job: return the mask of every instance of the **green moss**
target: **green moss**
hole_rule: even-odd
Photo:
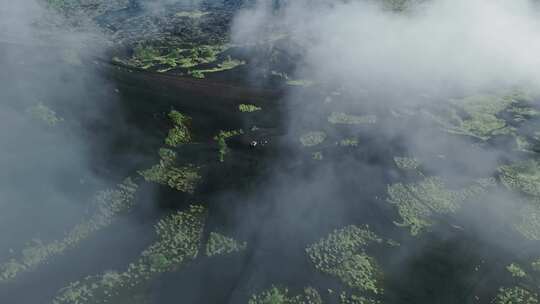
[[[120,63],[144,69],[158,69],[159,72],[164,72],[178,68],[187,69],[195,67],[202,64],[208,64],[216,61],[218,55],[229,48],[227,45],[203,45],[190,48],[180,48],[169,46],[165,46],[161,47],[148,44],[142,44],[135,47],[133,52],[133,56],[126,60],[115,58],[114,60]]]
[[[455,99],[450,102],[451,107],[444,113],[439,116],[435,115],[431,116],[450,133],[474,137],[484,141],[498,135],[511,135],[515,133],[515,129],[507,125],[505,120],[497,116],[521,100],[520,95],[510,93],[505,95],[475,95],[466,97],[462,99]]]
[[[308,287],[304,289],[304,296],[305,300],[304,301],[305,304],[322,304],[323,302],[321,297],[319,293],[316,289],[311,287]]]
[[[246,63],[245,61],[233,59],[229,56],[227,59],[220,63],[216,66],[212,68],[208,69],[205,69],[191,70],[190,73],[193,77],[198,78],[204,78],[206,73],[213,73],[225,71],[233,69]]]
[[[350,295],[345,292],[341,292],[339,296],[339,298],[340,304],[380,304],[381,302],[377,300],[353,294]]]
[[[500,166],[498,170],[500,174],[500,180],[508,189],[533,196],[540,196],[540,162],[532,159],[508,165]]]
[[[147,170],[141,171],[139,173],[146,181],[168,186],[179,191],[189,193],[193,193],[198,182],[200,181],[201,177],[198,172],[198,168],[191,166],[176,167],[170,166],[163,166],[159,164]]]
[[[194,71],[190,71],[190,75],[195,78],[200,79],[204,79],[205,77],[204,73],[202,71],[198,70],[192,70]]]
[[[80,281],[75,282],[60,290],[58,295],[53,299],[53,304],[87,304],[94,303],[115,303],[115,298],[124,292],[130,292],[161,273],[174,270],[198,256],[206,212],[202,206],[191,206],[187,211],[175,213],[159,221],[155,227],[158,240],[142,252],[138,260],[128,266],[124,272],[108,271],[100,275],[87,277]]]
[[[381,239],[367,228],[361,228],[354,226],[348,226],[344,228],[336,230],[327,237],[308,247],[306,251],[310,260],[314,265],[316,269],[324,273],[337,277],[346,285],[359,291],[369,292],[375,294],[380,294],[383,290],[380,283],[380,278],[381,274],[379,267],[374,258],[370,257],[366,252],[366,248],[372,243],[383,243]]]
[[[233,239],[234,238],[227,237],[219,233],[211,232],[206,247],[206,255],[210,257],[218,255],[224,255],[232,253],[241,251],[245,249],[247,245],[245,242],[239,242]]]
[[[540,111],[534,109],[530,107],[524,106],[513,106],[507,109],[507,111],[513,115],[513,120],[517,122],[520,122],[528,119],[528,118],[540,116]]]
[[[513,287],[509,288],[501,288],[494,301],[495,304],[535,304],[539,303],[537,294],[520,287]]]
[[[286,84],[291,86],[295,86],[308,87],[313,85],[314,83],[313,81],[309,80],[300,79],[292,80],[294,79],[290,79],[286,81]]]
[[[153,65],[155,61],[159,62],[165,59],[160,57],[160,52],[158,49],[151,46],[139,45],[134,50],[134,59],[140,63],[140,67],[144,69],[148,69]],[[167,61],[166,62],[166,58],[164,64],[176,64]]]
[[[525,152],[534,152],[530,150],[533,148],[532,147],[532,144],[528,141],[526,137],[517,135],[519,136],[515,136],[516,148],[518,151]]]
[[[64,119],[60,117],[58,117],[57,113],[49,108],[41,102],[27,109],[27,113],[28,113],[35,119],[42,122],[51,127],[52,127],[63,121],[64,121]]]
[[[323,304],[322,299],[318,291],[313,288],[309,287],[305,289],[303,294],[294,296],[290,294],[288,289],[284,288],[272,287],[271,289],[264,291],[257,295],[252,296],[248,303],[251,304]]]
[[[394,161],[397,167],[402,170],[416,170],[420,166],[420,162],[415,158],[405,157],[394,157]]]
[[[527,203],[529,204],[519,210],[519,220],[515,225],[514,223],[514,228],[520,233],[527,239],[536,241],[540,240],[540,200],[536,199]]]
[[[273,70],[269,73],[272,75],[280,78],[285,81],[286,84],[290,86],[307,87],[311,86],[315,83],[313,81],[305,79],[293,79],[286,73]]]
[[[459,206],[459,196],[454,192],[447,190],[440,178],[432,177],[418,183],[412,184],[404,184],[398,183],[388,187],[388,194],[390,203],[397,205],[402,221],[399,225],[409,228],[412,235],[416,235],[426,228],[433,224],[431,218],[435,214],[442,214],[455,212]]]
[[[225,131],[221,130],[218,135],[214,137],[214,141],[215,139],[218,144],[219,150],[218,156],[219,154],[219,160],[220,162],[224,162],[225,158],[229,151],[229,149],[226,142],[227,139],[238,135],[243,134],[243,130],[239,130]]]
[[[191,141],[191,135],[188,126],[191,120],[190,118],[177,111],[173,110],[168,115],[174,126],[169,130],[168,135],[165,140],[166,145],[173,147],[177,147],[178,145],[187,143]]]
[[[518,265],[514,263],[512,263],[505,268],[511,273],[512,277],[522,278],[527,276],[526,272]]]
[[[325,133],[321,131],[312,131],[307,133],[306,133],[300,137],[300,143],[305,147],[312,147],[320,144],[325,141],[326,137],[327,137],[326,133]]]
[[[332,123],[333,124],[349,124],[353,125],[360,124],[373,124],[377,122],[377,117],[374,115],[365,115],[361,116],[357,115],[351,115],[341,112],[332,112],[330,116],[328,118],[328,122]]]
[[[412,235],[417,235],[424,230],[434,224],[433,216],[455,213],[460,206],[462,202],[469,198],[485,192],[487,187],[494,185],[492,179],[485,179],[479,180],[469,187],[458,191],[453,190],[449,190],[441,179],[437,177],[429,177],[420,182],[408,184],[399,183],[388,186],[388,202],[397,206],[399,214],[403,221],[397,225],[409,228]]]
[[[511,191],[524,195],[523,206],[518,211],[519,221],[514,224],[514,228],[526,238],[532,240],[540,240],[540,162],[533,159],[518,162],[508,165],[500,166],[498,170],[500,174],[499,177],[503,185]]]
[[[171,147],[176,147],[182,143],[186,143],[190,141],[190,137],[188,132],[187,134],[187,130],[181,127],[177,126],[175,126],[175,127],[169,130],[168,135],[165,140],[166,145],[170,146]]]
[[[199,168],[191,165],[177,166],[175,164],[177,156],[175,151],[162,147],[159,151],[160,159],[159,163],[148,169],[144,170],[138,172],[146,181],[168,186],[179,191],[189,193],[193,193],[197,184],[201,178],[199,174]],[[177,111],[173,110],[168,115],[169,118],[173,125],[168,134],[165,140],[165,144],[174,148],[191,141],[191,137],[188,126],[191,120],[190,118]]]
[[[37,267],[47,262],[49,259],[75,247],[96,232],[111,224],[116,216],[130,209],[133,205],[133,201],[137,186],[128,178],[123,183],[118,185],[116,189],[99,192],[94,199],[93,204],[95,208],[94,214],[87,219],[70,230],[63,239],[54,241],[49,243],[45,243],[39,240],[35,240],[25,248],[22,251],[21,257],[17,259],[12,259],[5,263],[0,265],[0,282],[8,281],[13,279],[21,273],[33,270]]]
[[[168,186],[179,191],[189,193],[193,193],[197,184],[200,180],[199,169],[190,165],[180,167],[176,167],[174,164],[176,159],[176,153],[169,149],[162,148],[159,152],[160,156],[160,162],[149,169],[138,172],[146,181]]]
[[[173,111],[169,112],[168,116],[170,120],[173,124],[178,126],[185,125],[189,122],[190,122],[190,118],[187,116],[186,116],[180,112],[175,110],[171,110]]]
[[[263,110],[262,109],[261,107],[257,107],[256,105],[248,104],[240,104],[239,107],[238,106],[240,112],[245,112],[249,113],[259,111]]]

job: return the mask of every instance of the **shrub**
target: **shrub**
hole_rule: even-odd
[[[376,294],[382,293],[379,280],[381,272],[378,265],[375,260],[366,253],[367,247],[373,243],[383,243],[381,239],[367,228],[360,228],[356,226],[348,226],[344,228],[336,230],[327,237],[308,247],[306,251],[310,260],[319,271],[338,277],[346,285],[359,291],[364,291]]]
[[[309,287],[304,289],[304,293],[299,295],[293,296],[289,294],[289,290],[286,288],[280,288],[273,286],[271,289],[264,291],[257,295],[252,296],[248,303],[251,304],[322,304],[322,299],[318,291],[313,288]]]
[[[218,144],[219,150],[219,160],[220,162],[224,162],[225,157],[229,151],[226,141],[228,138],[242,134],[243,134],[243,130],[224,131],[222,130],[214,138]]]
[[[80,281],[75,282],[60,290],[59,294],[53,299],[53,304],[67,304],[114,303],[114,298],[124,292],[128,292],[161,273],[173,270],[198,256],[206,214],[206,210],[201,206],[196,205],[183,212],[178,212],[168,216],[158,222],[155,227],[158,240],[142,252],[139,258],[136,262],[129,264],[126,270],[122,272],[109,271],[97,276],[89,276]]]
[[[190,121],[190,118],[177,111],[174,110],[169,113],[169,118],[174,125],[172,129],[169,130],[168,135],[165,140],[166,144],[171,147],[177,147],[178,145],[187,143],[191,141],[191,136],[189,130],[188,125]]]
[[[240,104],[238,108],[239,108],[239,111],[243,112],[247,112],[249,113],[258,111],[262,110],[262,108],[252,104]]]
[[[97,231],[111,224],[116,216],[130,209],[133,205],[133,201],[137,186],[128,178],[115,189],[100,192],[95,196],[93,205],[95,206],[94,214],[87,219],[76,226],[68,232],[65,238],[48,243],[44,243],[39,240],[35,240],[22,250],[22,256],[18,259],[12,259],[5,263],[0,265],[0,282],[11,280],[15,278],[20,273],[32,270],[44,263],[49,259],[55,256],[63,253],[67,250],[75,247],[81,242]]]
[[[244,250],[246,247],[246,242],[239,242],[233,239],[234,238],[227,237],[219,233],[211,232],[206,247],[206,255],[210,257],[218,255],[224,255]]]
[[[495,304],[535,304],[539,303],[537,294],[520,287],[513,287],[509,288],[501,288],[495,299]]]

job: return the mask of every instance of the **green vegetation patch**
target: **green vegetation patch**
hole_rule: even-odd
[[[168,135],[165,140],[166,145],[173,147],[177,147],[178,145],[187,143],[191,141],[191,135],[188,126],[191,120],[190,118],[177,111],[174,110],[169,113],[169,119],[173,122],[174,126],[169,130]]]
[[[215,232],[211,232],[206,246],[206,255],[210,257],[220,255],[226,255],[232,253],[241,251],[245,249],[247,245],[246,242],[239,242],[234,239]]]
[[[527,101],[528,97],[518,92],[499,95],[474,95],[459,99],[450,100],[450,107],[440,115],[429,114],[432,118],[444,127],[447,132],[454,134],[469,136],[485,141],[494,136],[501,135],[515,135],[515,129],[507,124],[505,120],[498,116],[505,111],[517,111],[516,105],[523,101]]]
[[[521,105],[519,106],[513,106],[507,109],[507,111],[513,115],[513,120],[517,122],[521,122],[527,120],[528,118],[540,116],[540,111],[537,110],[527,106],[523,106]]]
[[[333,124],[348,124],[352,125],[363,124],[373,124],[377,122],[377,116],[373,115],[352,115],[341,112],[332,112],[330,116],[328,118],[328,122],[329,122]]]
[[[286,73],[273,70],[269,73],[272,75],[280,78],[285,81],[286,84],[291,86],[304,87],[308,87],[313,85],[314,83],[313,81],[305,79],[293,79]]]
[[[341,292],[339,296],[339,303],[342,304],[378,304],[382,303],[378,300],[373,299],[353,294],[350,294],[350,295],[345,292]]]
[[[221,130],[218,135],[215,136],[214,139],[218,144],[219,150],[218,154],[219,156],[219,160],[220,162],[224,162],[225,158],[229,151],[226,140],[231,137],[243,134],[243,130],[239,130],[225,131]]]
[[[58,116],[56,112],[51,109],[41,102],[27,109],[27,113],[31,115],[35,119],[42,122],[51,127],[52,127],[64,121],[64,119]]]
[[[215,67],[207,69],[200,69],[192,70],[188,73],[192,76],[196,78],[204,78],[206,73],[213,73],[231,70],[239,66],[246,64],[246,62],[241,60],[233,59],[229,56],[224,61],[218,64]]]
[[[174,163],[176,159],[176,153],[169,149],[163,148],[159,150],[160,158],[160,162],[149,169],[138,172],[146,181],[153,182],[170,187],[179,191],[189,193],[193,193],[197,184],[201,179],[198,168],[191,165],[176,167]]]
[[[527,273],[518,265],[514,263],[512,263],[505,268],[511,273],[512,277],[515,277],[522,278],[527,276]]]
[[[133,205],[133,201],[135,193],[138,187],[128,178],[122,183],[118,185],[116,189],[99,192],[94,199],[95,211],[91,217],[76,226],[68,232],[65,238],[48,243],[37,240],[22,250],[22,256],[18,259],[12,259],[5,263],[0,265],[0,283],[14,279],[19,273],[30,271],[42,264],[54,256],[62,254],[67,250],[73,248],[97,231],[111,224],[116,216],[130,209]]]
[[[538,274],[540,273],[540,258],[532,261],[526,269],[516,263],[512,263],[506,267],[506,268],[515,282],[516,286],[509,288],[500,288],[498,293],[493,302],[497,304],[502,303],[506,304],[521,303],[539,303],[538,298],[538,288],[540,287]]]
[[[532,150],[533,146],[525,136],[517,135],[515,137],[516,148],[518,151],[525,152],[533,152]]]
[[[248,302],[250,304],[322,304],[323,302],[321,297],[319,293],[316,289],[309,287],[304,289],[303,294],[297,295],[290,295],[289,289],[285,288],[272,287],[271,289],[264,291],[257,295],[253,295]]]
[[[193,193],[197,184],[201,179],[198,168],[192,165],[178,166],[175,165],[177,157],[176,152],[167,148],[160,148],[159,153],[160,159],[159,163],[148,169],[144,170],[138,172],[146,181],[168,186],[179,191],[187,193]],[[167,114],[174,127],[169,130],[168,135],[165,140],[166,145],[174,148],[191,141],[191,137],[188,126],[191,120],[190,118],[177,111],[174,110]]]
[[[53,304],[114,303],[114,298],[124,292],[128,292],[153,278],[161,273],[175,270],[187,262],[194,259],[198,256],[206,213],[203,206],[191,206],[188,210],[170,215],[161,220],[156,224],[155,229],[158,239],[155,243],[143,251],[137,261],[130,264],[124,272],[109,271],[100,275],[87,277],[81,281],[75,282],[59,291],[59,295],[53,300]]]
[[[458,191],[449,190],[440,177],[428,177],[422,181],[415,183],[408,184],[396,183],[388,187],[388,202],[397,206],[399,214],[403,221],[397,225],[409,228],[412,235],[417,235],[428,227],[432,226],[434,222],[433,218],[437,215],[455,213],[465,200],[485,192],[486,188],[494,185],[494,181],[490,179],[485,179],[479,180],[469,187]]]
[[[238,106],[240,112],[244,112],[248,113],[260,111],[262,110],[262,108],[252,104],[240,104],[239,107]]]
[[[300,143],[305,147],[311,147],[316,146],[320,144],[325,141],[327,136],[325,132],[319,131],[311,131],[306,133],[300,137]]]
[[[160,47],[147,44],[145,45],[141,44],[134,48],[132,57],[125,60],[115,57],[114,61],[127,65],[143,69],[156,69],[160,72],[166,72],[170,70],[178,68],[187,69],[195,67],[202,64],[207,64],[215,62],[220,54],[230,47],[226,45],[206,45],[196,46],[189,48],[182,48],[167,46]]]
[[[530,204],[524,207],[519,210],[519,220],[515,225],[514,223],[514,228],[527,239],[536,241],[540,240],[540,203],[539,198],[531,201],[525,202]]]
[[[313,81],[304,79],[299,79],[293,80],[295,79],[290,79],[286,81],[286,84],[292,86],[308,87],[313,85],[314,83]]]
[[[494,301],[495,304],[535,304],[539,303],[537,294],[529,291],[521,287],[513,287],[509,288],[501,288],[498,293]]]
[[[176,167],[170,166],[164,166],[160,163],[147,170],[141,171],[140,174],[146,181],[168,186],[179,191],[189,193],[193,193],[198,182],[200,181],[201,177],[198,172],[198,168],[191,166]]]
[[[381,243],[384,241],[366,227],[362,228],[355,226],[348,226],[344,228],[336,230],[327,237],[320,240],[306,249],[309,259],[314,265],[316,269],[324,273],[335,276],[348,286],[357,290],[379,294],[383,292],[380,282],[381,271],[376,261],[366,253],[366,248],[372,243]]]
[[[405,157],[394,157],[394,161],[397,167],[402,170],[416,170],[420,166],[420,162],[415,158]]]
[[[524,206],[520,208],[518,212],[519,220],[513,227],[526,238],[532,240],[540,240],[540,162],[534,159],[530,159],[498,167],[500,181],[510,190],[519,193],[525,196],[523,202]]]
[[[530,159],[509,165],[500,166],[498,170],[500,174],[500,180],[505,186],[511,190],[533,196],[540,196],[540,162],[536,160]]]

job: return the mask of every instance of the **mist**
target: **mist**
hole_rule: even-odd
[[[299,137],[308,130],[323,130],[330,136],[341,138],[358,135],[360,157],[324,157],[319,165],[314,165],[308,178],[278,171],[279,187],[268,190],[276,201],[275,218],[299,217],[301,222],[284,221],[279,225],[267,224],[282,231],[297,231],[306,226],[316,230],[340,222],[358,222],[355,211],[370,214],[359,221],[391,234],[391,220],[376,211],[387,199],[375,185],[395,182],[400,174],[391,168],[391,157],[405,155],[421,159],[423,168],[430,175],[443,176],[449,184],[461,185],[478,178],[497,175],[496,168],[503,163],[517,159],[510,151],[513,143],[509,141],[490,143],[459,136],[442,136],[438,124],[421,123],[408,114],[393,114],[392,110],[413,109],[421,113],[437,107],[451,105],[454,100],[473,94],[494,94],[518,88],[530,92],[538,92],[540,76],[540,16],[537,3],[532,1],[464,0],[437,0],[433,1],[413,1],[404,9],[393,9],[381,1],[281,1],[277,4],[259,0],[254,7],[241,11],[236,18],[231,31],[235,44],[272,44],[279,39],[288,54],[295,54],[294,67],[288,76],[292,79],[308,80],[306,87],[290,85],[286,88],[288,105],[287,118],[289,147],[301,154],[310,155],[300,146]],[[457,243],[469,237],[493,251],[487,252],[480,247],[468,250],[473,256],[496,260],[523,255],[523,237],[493,228],[495,220],[511,227],[512,213],[523,208],[523,197],[498,189],[480,197],[449,220],[452,228],[434,228],[428,241],[401,247],[401,256],[395,258],[392,271],[406,277],[411,275],[411,259],[430,255],[434,243]],[[378,119],[376,124],[355,129],[343,126],[331,131],[320,118],[333,111],[349,111],[357,115],[376,114]],[[326,207],[310,195],[290,197],[298,189],[305,189],[319,198],[333,192]],[[451,304],[453,294],[442,289],[436,300]],[[322,145],[321,150],[330,145],[327,140]],[[501,259],[500,252],[506,252],[507,256]],[[423,179],[423,174],[412,179]],[[305,93],[311,89],[317,94]],[[362,195],[354,194],[356,188]]]
[[[312,285],[324,293],[325,299],[339,300],[330,290],[345,290],[335,278],[316,270],[306,255],[306,247],[345,225],[367,225],[384,239],[391,239],[403,244],[374,257],[384,265],[390,289],[382,296],[387,303],[454,303],[462,295],[472,297],[467,280],[479,280],[470,268],[461,270],[483,260],[498,267],[488,293],[497,291],[505,265],[524,255],[526,246],[536,249],[514,230],[514,215],[526,205],[525,197],[501,187],[490,188],[454,213],[440,215],[422,238],[412,235],[387,197],[390,184],[420,182],[432,176],[440,177],[454,189],[463,189],[479,180],[497,176],[499,166],[534,155],[532,150],[516,152],[513,128],[505,138],[495,140],[449,132],[432,116],[461,98],[474,94],[501,94],[518,89],[534,95],[540,92],[540,11],[535,1],[465,0],[403,1],[398,9],[383,1],[341,1],[319,0],[273,1],[230,1],[243,7],[234,16],[230,42],[219,34],[230,24],[228,1],[163,0],[100,2],[94,16],[70,15],[49,9],[44,1],[0,1],[0,167],[0,259],[20,258],[33,238],[47,242],[60,239],[93,211],[93,198],[99,190],[112,189],[130,175],[141,185],[146,209],[92,238],[77,248],[20,283],[0,286],[1,299],[23,296],[24,304],[54,298],[62,288],[89,275],[98,275],[110,270],[123,271],[155,239],[153,226],[161,215],[197,203],[209,208],[205,236],[214,231],[248,243],[245,253],[212,259],[205,256],[148,284],[148,290],[136,290],[161,303],[246,303],[250,296],[275,284],[299,290]],[[143,182],[138,173],[160,162],[157,151],[170,130],[167,115],[172,108],[192,117],[193,141],[174,147],[185,162],[198,162],[210,178],[191,195],[166,186]],[[223,42],[231,50],[214,58],[216,65],[237,58],[243,65],[207,79],[190,79],[191,65],[179,74],[129,66],[134,45],[155,45],[162,53],[150,56],[179,60],[173,49]],[[395,156],[418,159],[420,169],[404,172],[395,165]],[[275,44],[289,56],[282,67],[264,48]],[[244,130],[229,138],[228,147],[218,147],[216,133],[240,128]],[[250,76],[253,61],[268,68],[264,79]],[[253,96],[254,111],[245,113],[237,106]],[[236,97],[233,89],[255,84],[244,97]],[[205,40],[198,23],[209,33],[221,39]],[[318,143],[304,145],[305,133],[313,135]],[[109,51],[118,51],[127,60],[113,60]],[[283,82],[278,85],[259,84],[273,77]],[[339,116],[364,122],[331,122]],[[203,17],[185,12],[201,8]],[[488,294],[481,303],[491,303],[493,294]],[[214,62],[204,62],[202,69],[210,68]],[[212,3],[224,11],[212,12]],[[39,282],[48,275],[55,279]]]
[[[471,141],[466,138],[443,139],[429,126],[402,125],[400,118],[391,113],[392,109],[400,110],[406,108],[420,110],[451,104],[452,100],[471,94],[490,94],[519,88],[534,95],[539,90],[540,70],[540,58],[536,55],[540,49],[540,15],[536,1],[465,0],[411,1],[405,10],[392,10],[382,1],[283,1],[278,8],[267,1],[259,1],[253,8],[240,11],[232,27],[232,37],[236,43],[260,43],[284,36],[286,52],[297,55],[291,78],[311,81],[322,96],[303,94],[301,88],[292,86],[288,88],[289,109],[287,113],[293,144],[298,144],[299,130],[307,130],[319,119],[311,117],[309,113],[321,113],[330,109],[351,109],[359,114],[379,113],[380,119],[373,135],[388,139],[401,137],[402,144],[410,154],[425,155],[462,154],[461,164],[446,167],[435,160],[426,165],[440,173],[469,176],[490,175],[489,168],[495,168],[500,160],[509,157],[505,151],[483,149],[480,144],[471,150]],[[332,94],[340,94],[341,103],[334,105],[330,102]]]
[[[111,162],[110,150],[120,134],[137,134],[136,129],[128,126],[114,86],[102,74],[96,63],[106,53],[108,43],[105,35],[88,20],[78,19],[76,25],[62,15],[47,7],[47,1],[0,1],[0,63],[2,67],[0,73],[0,164],[3,168],[0,174],[0,239],[0,256],[4,263],[14,259],[18,261],[34,254],[32,248],[42,248],[63,240],[72,229],[95,213],[96,195],[100,191],[112,189],[130,174],[129,159],[133,156],[128,153],[122,155],[126,162]],[[28,287],[2,282],[2,302],[19,303],[36,303],[40,297],[66,285],[66,276],[58,275],[21,296],[17,291]],[[56,266],[56,273],[67,273],[81,267],[96,267],[92,259],[100,259],[100,254],[87,257],[86,263],[58,263],[56,259],[60,254],[54,253],[45,261],[37,260],[36,269],[42,269],[43,265],[49,263]],[[100,245],[92,244],[85,249],[88,254],[101,251]],[[2,272],[7,271],[3,263]],[[106,242],[107,237],[102,237],[102,241]]]
[[[274,31],[286,33],[305,53],[298,71],[299,77],[322,82],[344,83],[348,87],[392,93],[440,95],[449,90],[481,89],[538,82],[540,59],[535,55],[540,48],[538,10],[535,4],[527,0],[509,1],[488,0],[458,1],[440,0],[411,6],[403,13],[386,9],[375,1],[349,1],[345,2],[301,1],[288,2],[280,10],[275,12],[263,1],[259,3],[256,9],[239,15],[233,28],[233,37],[239,42],[253,41],[269,36],[268,27],[275,26]],[[399,96],[399,100],[408,100],[407,96]]]

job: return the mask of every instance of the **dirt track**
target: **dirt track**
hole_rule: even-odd
[[[130,69],[122,66],[113,65],[110,73],[114,79],[121,79],[123,82],[130,81],[143,85],[139,89],[159,90],[168,91],[183,91],[196,94],[200,96],[213,97],[217,97],[221,99],[240,101],[259,104],[277,100],[284,94],[280,89],[272,90],[264,88],[253,87],[217,81],[209,79],[197,79],[169,74]],[[104,68],[111,69],[111,63],[105,62],[101,62]]]

